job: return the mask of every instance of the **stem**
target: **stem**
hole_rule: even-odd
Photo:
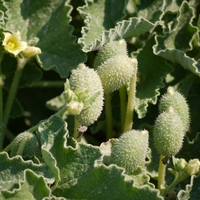
[[[17,67],[9,92],[5,106],[4,114],[3,118],[4,126],[1,136],[0,141],[1,139],[0,149],[2,149],[5,136],[5,134],[9,117],[12,107],[17,91],[19,83],[24,67],[28,61],[30,59],[26,59],[22,58],[23,59],[17,58],[18,63]]]
[[[160,156],[159,164],[158,173],[158,188],[160,191],[161,193],[162,187],[163,185],[164,187],[165,181],[165,177],[166,165],[163,164],[163,161],[162,161],[165,156],[161,155]]]
[[[74,137],[78,143],[79,142],[81,141],[81,137],[79,137],[78,126],[79,128],[80,124],[78,120],[74,117]]]
[[[127,107],[126,100],[126,88],[127,87],[123,86],[119,89],[120,101],[120,109],[121,123],[122,130],[121,130],[123,133],[123,129],[124,127],[123,126],[125,122],[126,110],[126,105]]]
[[[29,85],[29,87],[38,87],[41,88],[39,87],[43,88],[46,87],[59,88],[63,87],[65,82],[63,81],[37,81],[39,82],[35,82]]]
[[[111,99],[110,94],[105,94],[105,105],[106,121],[106,129],[107,127],[106,134],[106,138],[107,140],[111,138],[112,138],[113,134],[113,129],[112,114]]]
[[[0,59],[0,151],[2,150],[3,144],[4,133],[3,132],[3,124],[4,126],[3,119],[3,87],[4,83],[3,76],[1,68],[1,64],[4,54],[1,54]]]
[[[126,132],[132,130],[133,118],[134,111],[135,99],[136,89],[137,73],[137,65],[135,65],[135,69],[133,75],[130,80],[129,89],[128,98],[128,102],[126,112],[126,114],[124,128],[124,132]]]

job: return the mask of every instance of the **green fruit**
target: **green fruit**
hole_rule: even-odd
[[[141,131],[137,130],[133,130],[122,134],[122,135],[118,140],[114,142],[111,148],[111,163],[112,163],[124,168],[128,174],[133,174],[135,169],[141,164],[145,162],[146,154],[147,156],[148,144],[148,131],[145,130]]]
[[[135,65],[137,65],[137,63],[136,59],[130,58],[126,55],[117,55],[107,60],[101,65],[97,68],[97,71],[101,79],[105,94],[106,93],[110,93],[118,89],[129,81],[133,74],[134,73]]]
[[[160,101],[159,105],[159,109],[160,113],[167,110],[170,106],[174,108],[174,109],[178,114],[183,122],[184,127],[185,129],[185,133],[188,131],[190,123],[190,120],[189,107],[186,100],[183,95],[178,92],[179,91],[174,91],[174,89],[173,87],[169,87],[167,90],[167,93],[163,95]]]
[[[79,97],[78,101],[80,102],[82,101],[83,102],[94,97],[95,94],[99,93],[98,95],[93,102],[89,106],[83,107],[82,111],[77,115],[75,115],[76,119],[78,120],[81,125],[88,126],[94,123],[100,115],[102,111],[103,107],[103,98],[104,100],[103,93],[103,89],[101,81],[99,76],[96,71],[87,67],[83,64],[78,64],[80,65],[76,69],[72,70],[72,73],[69,80],[71,89],[76,92],[80,94],[78,97]],[[85,95],[86,93],[87,92],[87,96]],[[86,91],[86,92],[82,92],[82,91]]]
[[[40,149],[40,147],[36,136],[33,134],[29,132],[24,132],[22,133],[21,133],[12,141],[11,146],[11,150],[10,154],[11,156],[20,155],[23,157],[27,158],[31,158],[39,153]]]
[[[180,117],[171,106],[169,109],[159,115],[155,122],[153,133],[154,137],[154,143],[157,150],[161,155],[169,157],[174,155],[178,153],[182,146],[184,135],[184,128],[183,123]]]
[[[127,55],[127,46],[125,40],[121,39],[123,40],[116,41],[112,41],[106,44],[106,45],[99,49],[99,51],[94,61],[94,68],[96,68],[100,66],[102,64],[107,60],[117,55]]]

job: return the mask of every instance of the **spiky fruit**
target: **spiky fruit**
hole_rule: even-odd
[[[11,144],[11,150],[10,154],[11,156],[20,155],[23,157],[27,158],[31,158],[39,153],[40,149],[38,141],[36,135],[33,134],[29,132],[24,132],[17,135],[17,136],[13,141]]]
[[[182,146],[184,136],[185,132],[184,131],[185,129],[182,121],[180,117],[173,108],[174,107],[169,107],[169,109],[159,115],[155,122],[153,133],[154,137],[154,143],[157,150],[161,155],[169,157],[174,155],[178,153]]]
[[[129,81],[133,74],[134,73],[135,65],[137,65],[137,63],[136,59],[130,58],[128,56],[124,55],[117,55],[107,60],[101,65],[97,68],[97,71],[101,79],[105,94],[106,93],[110,93],[118,89]]]
[[[190,120],[189,107],[187,102],[183,95],[177,91],[176,90],[175,92],[173,87],[169,87],[167,90],[167,93],[162,96],[160,100],[159,107],[159,109],[160,113],[167,110],[170,106],[174,108],[174,109],[180,117],[183,122],[184,127],[185,129],[185,133],[188,131],[190,123]]]
[[[145,158],[147,154],[148,146],[148,131],[145,130],[141,131],[137,130],[133,130],[122,134],[122,135],[118,140],[114,142],[111,148],[111,163],[112,163],[124,168],[128,174],[133,174],[135,169],[141,164],[145,162]]]
[[[83,102],[87,100],[92,98],[98,93],[99,93],[97,97],[95,99],[91,104],[85,107],[84,106],[82,110],[78,115],[74,115],[80,123],[81,125],[88,126],[94,123],[100,115],[103,108],[103,89],[101,81],[99,76],[95,70],[87,67],[83,64],[79,64],[78,68],[73,70],[69,80],[71,89],[76,92],[79,93],[78,97],[79,97],[78,101],[80,102],[82,101]],[[87,92],[87,96],[84,94]],[[86,91],[86,92],[82,92],[82,91]]]
[[[117,55],[127,55],[127,46],[125,40],[121,39],[123,40],[116,41],[112,41],[106,44],[106,45],[99,49],[99,51],[94,61],[94,68],[96,68],[100,66],[102,64],[107,60]]]
[[[135,70],[135,65],[137,65],[137,60],[132,58],[128,57],[127,53],[127,49],[125,40],[120,40],[118,41],[112,41],[108,43],[99,50],[98,54],[95,59],[94,64],[94,68],[96,68],[99,75],[101,79],[105,94],[106,93],[110,93],[118,89],[129,81]]]

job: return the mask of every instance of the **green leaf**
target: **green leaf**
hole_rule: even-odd
[[[15,190],[11,192],[7,191],[2,191],[1,195],[0,193],[1,200],[11,200],[15,199],[16,200],[20,200],[24,199],[31,200],[42,199],[43,197],[50,196],[50,188],[48,187],[46,182],[43,176],[39,176],[32,171],[30,170],[25,170],[24,175],[25,173],[25,177],[24,180],[20,185],[19,189],[15,189]]]
[[[61,117],[60,117],[56,115],[53,116],[41,123],[38,129],[38,134],[36,135],[40,138],[42,155],[45,162],[51,170],[54,175],[54,176],[57,181],[60,180],[60,172],[58,168],[58,163],[57,156],[63,156],[59,153],[60,148],[64,148],[64,146],[66,142],[66,137],[68,133],[67,126],[67,124],[63,121]],[[63,159],[62,157],[60,158]]]
[[[200,65],[192,58],[186,55],[185,51],[191,50],[192,48],[192,42],[197,33],[198,29],[192,25],[192,19],[194,18],[194,14],[193,10],[186,1],[183,1],[183,2],[179,10],[178,16],[176,21],[175,26],[171,32],[167,33],[163,36],[156,36],[156,45],[154,45],[153,50],[155,54],[167,59],[175,63],[179,63],[184,68],[189,70],[195,74],[199,75],[200,77],[200,73],[199,71]]]
[[[35,164],[31,161],[24,161],[21,156],[17,156],[10,158],[7,153],[3,152],[1,152],[0,155],[0,186],[1,190],[12,190],[17,187],[18,184],[22,181],[24,181],[24,171],[27,169],[29,169],[33,171],[37,174],[45,177],[48,183],[52,183],[54,180],[52,174],[45,164]]]
[[[167,4],[168,6],[170,2],[168,1],[166,4],[165,0],[163,1],[157,0],[153,0],[155,1],[141,1],[139,5],[138,6],[138,17],[140,17],[144,18],[149,21],[153,23],[159,22],[161,18],[164,13],[165,7]]]
[[[78,179],[76,178],[72,178],[66,182],[66,186],[56,190],[56,194],[61,194],[67,198],[78,199],[86,199],[90,200],[94,199],[98,200],[105,199],[130,199],[139,200],[148,198],[153,200],[158,199],[164,199],[158,195],[158,190],[153,189],[147,186],[139,187],[133,187],[133,181],[128,177],[122,174],[122,169],[114,166],[107,167],[102,165],[99,166],[97,166],[86,173],[82,174],[82,176],[79,175]]]
[[[152,51],[152,47],[155,42],[153,38],[153,37],[148,41],[147,41],[145,45],[141,51],[139,51],[139,53],[137,57],[138,62],[138,66],[139,80],[136,87],[137,92],[136,93],[136,102],[135,109],[137,113],[139,118],[143,118],[146,114],[148,105],[148,103],[156,104],[158,96],[160,95],[159,90],[160,88],[164,87],[163,81],[166,75],[167,74],[172,71],[172,70],[171,66],[166,63],[164,59],[158,56],[154,55]]]
[[[34,2],[36,1],[23,0],[9,0],[11,1],[6,1],[5,5],[8,9],[8,12],[6,13],[10,19],[6,24],[4,29],[14,32],[18,30],[21,31],[22,39],[26,41],[39,39],[39,41],[36,45],[41,48],[42,52],[39,56],[39,62],[42,67],[46,70],[53,69],[57,71],[62,78],[67,77],[70,69],[75,68],[80,62],[84,62],[86,59],[85,54],[80,50],[80,46],[74,42],[77,40],[74,36],[72,36],[73,27],[69,24],[71,19],[69,15],[72,9],[66,0],[57,0],[59,1],[48,0],[40,2],[40,1]]]
[[[200,175],[196,176],[192,175],[194,176],[191,176],[191,179],[189,184],[187,185],[186,186],[185,190],[182,190],[178,193],[177,198],[178,196],[178,200],[194,199],[198,199],[199,197],[199,191],[200,179]]]
[[[83,46],[82,51],[87,52],[97,50],[102,46],[107,43],[111,41],[120,39],[124,38],[128,38],[139,35],[148,31],[153,28],[153,24],[147,20],[143,18],[138,18],[134,17],[127,20],[119,21],[120,19],[124,17],[123,10],[125,1],[116,1],[116,3],[112,3],[112,7],[107,6],[108,1],[99,1],[101,0],[90,3],[85,6],[81,7],[78,9],[81,15],[84,16],[86,26],[82,30],[82,38],[79,38],[78,42]],[[115,11],[120,7],[120,13]],[[102,15],[102,18],[99,17],[99,14]],[[122,3],[121,8],[119,3]]]
[[[117,22],[123,19],[125,15],[125,10],[127,2],[127,0],[123,0],[119,1],[116,0],[111,3],[110,1],[102,0],[96,0],[90,1],[86,0],[86,5],[82,7],[79,7],[78,10],[82,17],[85,21],[86,26],[82,28],[82,32],[83,36],[79,39],[79,43],[91,44],[91,43],[97,39],[101,39],[100,38],[101,33],[105,30],[109,30],[109,29],[114,27],[116,23]]]

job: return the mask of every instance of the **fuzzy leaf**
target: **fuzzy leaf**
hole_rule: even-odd
[[[46,165],[39,164],[35,164],[31,161],[24,161],[21,156],[17,156],[10,158],[7,153],[3,152],[1,153],[0,154],[0,186],[1,190],[8,190],[8,191],[13,189],[16,188],[19,183],[19,182],[24,181],[24,170],[29,169],[33,171],[37,174],[45,177],[49,183],[52,183],[54,180],[52,174]]]
[[[27,170],[24,172],[25,174],[24,182],[20,183],[20,185],[19,189],[15,189],[15,190],[11,192],[7,191],[2,191],[2,193],[0,195],[0,199],[3,200],[11,200],[15,199],[16,200],[20,200],[24,199],[31,200],[42,199],[43,197],[50,196],[50,188],[48,187],[46,182],[43,176],[39,176],[30,170]]]
[[[59,154],[59,150],[58,146],[64,146],[67,133],[68,133],[67,128],[67,124],[63,121],[61,117],[55,115],[41,123],[38,129],[38,137],[40,138],[42,155],[45,162],[51,170],[54,175],[54,176],[57,181],[60,180],[60,172],[58,168],[56,159]]]
[[[86,26],[82,30],[82,38],[79,38],[78,42],[83,46],[82,51],[87,52],[97,50],[106,43],[115,40],[137,36],[150,30],[153,26],[153,24],[147,20],[143,18],[138,18],[134,17],[127,20],[118,21],[124,17],[123,9],[125,5],[125,1],[116,1],[116,3],[112,2],[112,6],[111,8],[107,5],[109,1],[105,2],[100,0],[89,4],[89,3],[85,6],[79,8],[80,14],[86,18],[85,21]],[[120,7],[120,13],[115,11]],[[106,9],[112,9],[111,12]],[[102,18],[99,17],[99,14],[102,15]],[[119,3],[122,3],[121,8]]]
[[[69,6],[66,0],[60,0],[56,1],[50,0],[40,2],[40,1],[34,2],[36,1],[23,0],[10,0],[6,1],[5,5],[8,9],[8,12],[6,13],[10,19],[5,25],[4,29],[14,32],[19,30],[21,33],[22,39],[26,41],[31,40],[35,40],[37,44],[36,45],[41,48],[42,52],[39,56],[39,61],[41,65],[45,70],[54,69],[58,72],[61,77],[64,78],[68,76],[69,70],[76,67],[80,62],[84,62],[86,59],[85,55],[80,49],[79,45],[75,43],[76,39],[72,34],[73,28],[69,23],[71,19],[69,15],[71,11],[71,6]],[[37,39],[40,41],[37,43]]]
[[[160,95],[159,90],[160,88],[164,87],[163,81],[166,75],[167,74],[172,71],[172,68],[166,63],[164,59],[158,56],[154,55],[152,51],[152,47],[154,43],[154,39],[152,37],[150,40],[146,42],[145,46],[143,48],[139,53],[137,57],[138,63],[139,81],[137,85],[136,99],[136,103],[135,108],[139,118],[143,118],[145,115],[147,111],[148,103],[156,104],[158,96]]]
[[[73,173],[70,181],[70,178],[66,183],[65,188],[64,185],[56,191],[55,190],[56,194],[61,194],[67,198],[78,199],[86,199],[90,200],[95,199],[99,200],[104,199],[131,199],[138,200],[147,198],[152,200],[157,199],[164,199],[160,196],[158,196],[158,190],[153,189],[147,186],[139,187],[133,187],[133,181],[129,178],[122,174],[122,169],[114,166],[107,167],[103,165],[100,165],[95,167],[96,168],[91,167],[90,170],[83,174],[79,174],[78,179],[73,177]]]
[[[199,188],[200,180],[200,176],[198,175],[199,176],[192,175],[190,179],[190,183],[185,186],[185,190],[180,190],[178,194],[177,195],[177,199],[180,200],[198,199],[200,194]]]
[[[155,54],[165,58],[175,63],[179,63],[184,68],[189,70],[195,74],[199,75],[200,77],[200,71],[199,73],[200,65],[193,59],[186,55],[185,51],[193,49],[191,44],[194,38],[197,33],[198,29],[192,25],[192,20],[194,16],[193,10],[186,1],[184,1],[181,6],[179,10],[179,14],[177,18],[176,25],[172,31],[168,33],[163,36],[156,36],[156,45],[154,45],[153,50]]]
[[[149,21],[153,23],[159,22],[164,12],[163,11],[165,10],[165,6],[170,4],[168,0],[168,2],[167,5],[165,1],[155,0],[153,1],[141,1],[138,7],[138,17],[142,17]]]

